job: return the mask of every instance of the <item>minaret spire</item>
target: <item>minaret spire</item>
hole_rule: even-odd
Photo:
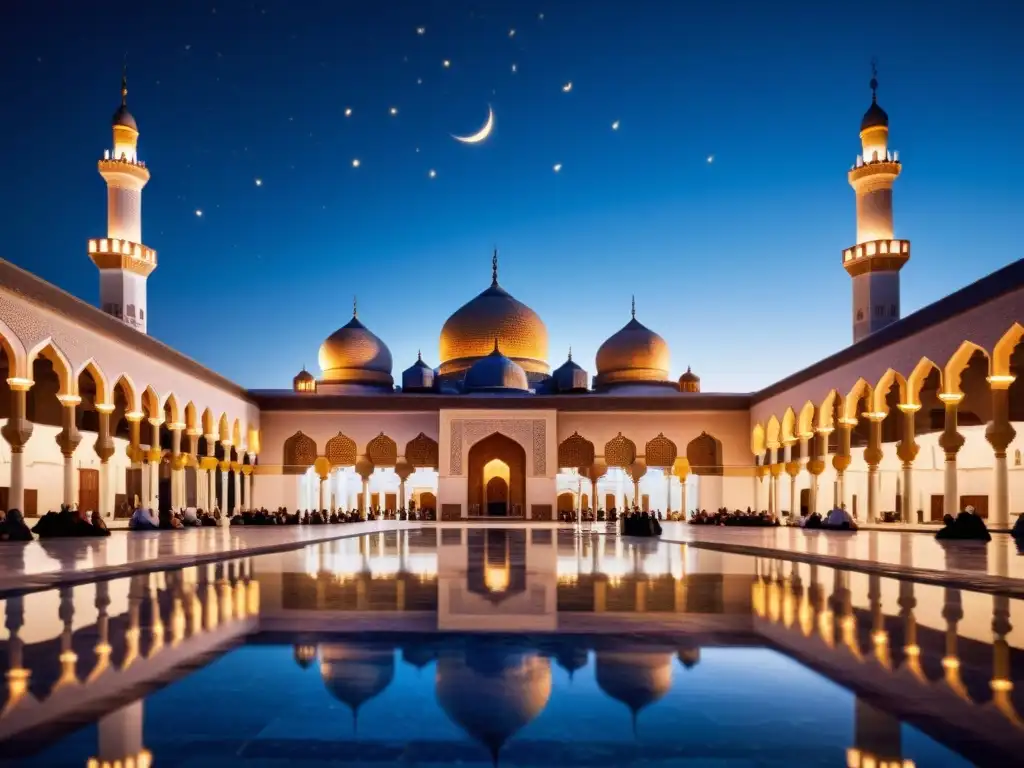
[[[871,63],[872,77],[869,84],[872,91],[872,101],[875,105],[877,102],[877,90],[878,86],[877,73],[877,57],[872,57]]]
[[[128,91],[127,84],[127,54],[125,54],[123,63],[121,87],[121,103],[122,107],[127,107],[127,95]]]
[[[572,362],[572,352],[571,345],[568,350],[568,361]]]
[[[496,246],[493,251],[492,260],[492,286],[498,286],[498,250]]]
[[[357,298],[354,294],[353,298],[352,311],[352,315],[354,319],[358,319]]]
[[[635,319],[636,314],[636,310],[635,295],[631,295],[631,319]]]

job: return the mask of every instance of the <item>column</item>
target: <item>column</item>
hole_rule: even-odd
[[[253,481],[255,466],[250,463],[248,472],[243,473],[243,480],[245,487],[245,491],[244,496],[246,504],[251,510],[256,508],[253,491]],[[252,461],[253,454],[250,454],[250,462]]]
[[[319,482],[318,485],[318,510],[326,510],[325,498],[326,494],[326,486],[329,475],[329,473],[325,472],[318,475]]]
[[[992,523],[995,528],[1010,528],[1008,474],[1006,450],[1017,434],[1009,421],[1009,388],[1015,378],[1011,376],[993,376],[988,378],[992,396],[992,421],[987,425],[985,433],[986,438],[994,450],[993,484],[994,496],[994,504]]]
[[[916,413],[920,408],[920,404],[908,404],[899,404],[902,421],[902,438],[897,448],[897,454],[902,463],[902,502],[900,520],[904,523],[916,522],[916,504],[914,496],[913,469],[913,463],[919,451],[919,447],[915,441],[915,423]]]
[[[369,511],[369,476],[362,476],[362,493],[363,499],[360,512],[361,512],[362,519],[366,519]]]
[[[755,455],[755,468],[753,476],[753,488],[752,503],[753,511],[759,511],[759,495],[760,483],[762,475],[761,470],[762,459],[761,455]]]
[[[789,461],[785,466],[787,472],[790,478],[790,488],[789,492],[790,500],[790,521],[796,523],[800,518],[800,510],[799,499],[797,489],[797,478],[800,472],[800,463],[796,461]]]
[[[878,522],[879,480],[878,466],[883,456],[881,445],[881,434],[882,423],[885,413],[874,413],[866,414],[869,421],[869,435],[868,444],[864,451],[864,458],[868,466],[867,505],[867,518],[870,523]]]
[[[669,519],[671,515],[671,490],[672,480],[671,467],[666,467],[664,470],[664,474],[666,481],[666,504],[665,515],[666,519]]]
[[[204,481],[207,504],[207,511],[211,511],[215,507],[219,508],[216,495],[216,473],[217,463],[215,457],[217,436],[210,434],[205,435],[207,450],[207,466],[204,472]]]
[[[169,425],[171,433],[171,475],[170,492],[171,496],[170,503],[172,510],[178,510],[185,507],[181,484],[183,473],[180,448],[182,432],[184,428],[184,424],[176,423]]]
[[[241,470],[242,466],[241,462],[232,462],[233,479],[234,487],[234,512],[237,513],[248,507],[243,505],[243,501],[241,491]]]
[[[136,411],[125,413],[125,417],[129,424],[129,444],[126,449],[130,462],[133,478],[138,476],[144,481],[142,469],[142,461],[143,455],[141,447],[141,421],[144,417],[143,413]],[[128,500],[133,509],[137,506],[147,507],[144,495],[134,498]]]
[[[228,474],[231,468],[231,463],[229,459],[231,448],[230,443],[222,442],[225,458],[218,464],[221,471],[221,481],[220,485],[221,495],[221,507],[222,511],[225,515],[229,515],[233,514],[228,493]]]
[[[98,416],[98,431],[94,449],[100,461],[99,480],[99,511],[101,516],[105,518],[113,518],[113,498],[111,478],[111,467],[109,461],[115,451],[115,446],[110,431],[110,416],[114,408],[114,404],[97,404],[96,408]]]
[[[783,465],[782,469],[789,475],[791,479],[789,491],[789,503],[787,505],[791,520],[795,517],[794,509],[795,481],[795,474],[791,473],[789,469],[789,465],[792,460],[792,446],[795,441],[794,437],[783,441],[783,452],[782,461]],[[782,505],[780,504],[780,510]]]
[[[148,421],[151,427],[151,436],[150,449],[147,456],[148,462],[149,489],[148,489],[150,509],[159,509],[159,470],[162,454],[159,443],[159,428],[163,421],[163,417],[150,417]]]
[[[81,440],[81,435],[78,431],[75,418],[76,412],[76,407],[82,399],[75,395],[59,395],[58,399],[62,406],[62,429],[55,439],[61,451],[63,458],[63,504],[69,507],[74,504],[76,500],[75,487],[74,452]]]
[[[814,458],[808,462],[808,470],[811,475],[811,481],[809,497],[809,514],[815,513],[822,514],[822,495],[820,491],[820,476],[824,471],[828,457],[828,439],[833,429],[832,427],[822,427],[817,430],[817,452]]]
[[[800,442],[800,454],[801,458],[799,463],[800,471],[806,471],[812,458],[810,454],[814,432],[802,433],[799,438]],[[810,506],[811,499],[810,486],[813,478],[808,471],[808,501]],[[800,509],[799,501],[796,501],[798,513]]]
[[[944,393],[939,395],[939,399],[944,402],[945,410],[944,430],[937,441],[945,454],[944,501],[943,508],[944,514],[950,514],[955,518],[959,511],[959,503],[956,455],[965,442],[965,438],[957,431],[957,414],[959,402],[963,399],[963,394],[950,394]]]
[[[684,522],[687,518],[687,484],[688,474],[680,476],[681,494],[681,510]],[[755,481],[756,483],[756,476]]]
[[[853,426],[857,423],[857,419],[847,419],[839,418],[837,451],[831,462],[837,474],[834,506],[846,509],[845,471],[851,463],[851,434]]]
[[[7,378],[11,391],[11,405],[10,416],[0,432],[11,448],[11,477],[8,501],[8,508],[25,512],[24,497],[24,447],[32,433],[33,425],[26,415],[27,393],[33,382],[27,379]]]
[[[199,459],[198,454],[200,431],[195,429],[191,429],[186,432],[188,440],[189,465],[193,467],[195,480],[195,494],[194,505],[198,508],[209,509],[203,506],[201,483],[201,472],[199,468]],[[188,502],[187,473],[183,471],[182,476],[182,495],[187,505]]]

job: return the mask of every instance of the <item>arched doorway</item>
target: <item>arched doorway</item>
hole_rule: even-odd
[[[500,433],[494,433],[471,446],[468,458],[468,490],[469,512],[471,516],[522,516],[525,502],[525,477],[526,457],[525,450],[514,440]]]

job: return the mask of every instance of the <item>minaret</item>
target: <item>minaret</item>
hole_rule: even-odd
[[[854,343],[898,320],[900,316],[900,270],[910,257],[910,241],[893,239],[892,185],[902,169],[897,154],[888,151],[888,115],[877,103],[877,74],[873,64],[870,85],[872,92],[872,103],[862,119],[860,135],[863,150],[848,174],[849,182],[855,191],[857,218],[857,244],[843,251],[843,266],[853,279],[853,339]]]
[[[105,151],[97,167],[107,186],[108,212],[107,237],[88,241],[89,256],[100,270],[100,305],[103,310],[143,333],[147,327],[147,277],[157,267],[156,252],[142,245],[141,230],[141,193],[151,175],[137,156],[138,126],[127,107],[127,80],[125,71],[122,78],[121,104],[112,119],[113,149]]]

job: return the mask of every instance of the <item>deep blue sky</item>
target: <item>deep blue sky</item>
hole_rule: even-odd
[[[303,363],[315,371],[319,343],[350,317],[352,294],[359,294],[360,317],[394,352],[396,379],[419,350],[436,366],[438,334],[446,316],[489,284],[491,248],[499,246],[501,283],[546,320],[553,368],[569,348],[591,374],[597,345],[628,320],[630,293],[636,293],[639,318],[670,342],[674,376],[692,364],[706,391],[755,390],[850,343],[850,287],[839,253],[855,239],[853,194],[844,177],[859,150],[858,123],[869,102],[870,59],[879,57],[879,100],[891,117],[891,144],[905,164],[895,191],[896,234],[913,240],[913,258],[903,272],[903,307],[906,314],[1020,257],[1021,212],[1024,208],[1024,49],[1019,40],[1024,14],[1013,2],[893,2],[870,18],[864,3],[455,0],[237,0],[135,3],[106,14],[91,2],[7,0],[0,11],[0,140],[5,150],[0,198],[0,255],[93,303],[99,280],[84,250],[87,237],[105,235],[105,191],[94,164],[110,143],[110,117],[117,105],[122,54],[129,54],[129,104],[141,127],[140,154],[154,175],[144,194],[143,241],[159,251],[159,267],[149,280],[149,333],[248,387],[285,387]],[[448,135],[478,130],[491,104],[496,113],[496,131],[482,146],[462,146]]]

